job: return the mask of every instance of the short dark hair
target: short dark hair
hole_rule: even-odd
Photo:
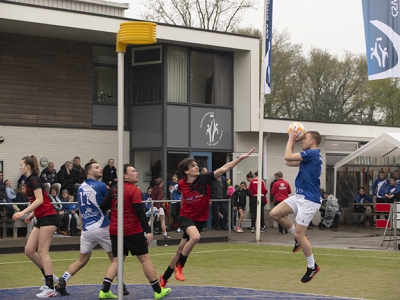
[[[314,140],[318,147],[321,142],[321,136],[319,132],[317,131],[309,131],[306,133],[310,133],[312,138],[313,140],[314,138]]]
[[[84,169],[86,174],[88,174],[89,170],[91,169],[93,164],[95,164],[95,162],[90,162],[86,164]]]
[[[130,164],[124,164],[123,171],[124,169],[124,174],[128,173],[127,172],[127,168],[130,167],[134,167]]]

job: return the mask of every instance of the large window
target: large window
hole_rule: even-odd
[[[92,49],[93,77],[93,92],[92,99],[94,103],[111,104],[116,104],[117,100],[117,54],[114,47],[94,45]]]
[[[173,47],[168,47],[167,52],[167,74],[168,79],[167,92],[167,98],[169,102],[175,102],[186,103],[188,96],[187,90],[188,80],[188,68],[187,63],[188,59],[187,54],[187,50],[183,48]]]
[[[232,100],[232,59],[229,55],[205,53],[193,51],[192,50],[190,58],[190,98],[192,103],[207,104],[212,104],[224,106],[231,106]]]

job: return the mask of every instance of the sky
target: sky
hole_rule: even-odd
[[[304,53],[308,53],[313,47],[326,50],[331,54],[339,57],[343,56],[345,50],[355,54],[365,54],[365,43],[362,10],[362,0],[275,0],[273,3],[273,28],[281,32],[284,28],[289,32],[291,41],[297,44],[302,44]],[[258,9],[254,11],[249,11],[244,14],[240,27],[253,27],[262,30],[263,20],[264,0],[256,0],[258,3]],[[146,10],[142,4],[144,0],[107,0],[112,2],[127,3],[131,4],[129,10],[125,10],[125,17],[130,18],[140,19],[140,12]]]

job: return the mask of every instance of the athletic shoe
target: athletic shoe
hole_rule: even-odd
[[[175,278],[180,281],[185,281],[185,278],[183,272],[183,268],[180,263],[177,263],[175,267],[174,266]]]
[[[171,239],[171,236],[170,235],[166,235],[165,234],[164,239]]]
[[[99,295],[99,299],[117,299],[118,297],[118,296],[113,294],[111,290],[110,290],[106,293],[101,290],[100,289]]]
[[[301,249],[301,246],[295,238],[295,244],[293,249],[292,252],[295,253]],[[308,239],[309,239],[308,236],[304,236]]]
[[[40,290],[45,290],[43,289],[47,288],[46,281],[45,277],[42,277],[43,283],[44,283],[43,286],[40,287]],[[56,275],[53,274],[53,284],[55,284],[59,279]]]
[[[168,280],[164,280],[163,277],[163,275],[161,275],[159,279],[159,283],[162,288],[165,288],[167,283],[168,283]]]
[[[305,274],[301,279],[301,282],[304,283],[310,282],[314,277],[320,270],[320,268],[315,262],[314,268],[308,268],[307,266],[307,270]]]
[[[123,294],[124,296],[129,295],[129,290],[128,292],[127,288],[125,284],[123,284]]]
[[[261,227],[261,230],[259,231],[264,232],[265,226]]]
[[[241,228],[239,228],[238,231],[239,233],[243,233],[243,229]]]
[[[178,227],[176,231],[177,232],[179,233],[182,232],[182,231],[183,230]],[[205,229],[205,228],[204,227],[204,229]]]
[[[255,227],[251,227],[251,232],[254,233],[255,233]]]
[[[161,299],[170,294],[171,292],[171,288],[163,288],[162,286],[160,293],[154,292],[154,298],[157,299]]]
[[[55,286],[55,290],[62,296],[66,296],[70,295],[66,290],[66,283],[65,279],[61,277]]]
[[[36,297],[41,298],[48,298],[57,296],[57,293],[55,289],[51,289],[46,286],[45,287],[42,291],[41,293],[37,294],[36,293]]]

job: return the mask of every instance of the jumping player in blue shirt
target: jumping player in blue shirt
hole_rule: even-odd
[[[316,131],[308,131],[302,139],[298,138],[299,132],[290,132],[286,147],[285,154],[286,165],[300,168],[295,181],[296,193],[292,196],[283,201],[278,205],[274,207],[270,213],[271,217],[275,220],[291,233],[294,235],[295,239],[294,253],[301,249],[306,257],[307,261],[307,270],[305,274],[301,279],[301,282],[306,283],[312,280],[315,275],[320,271],[320,268],[315,262],[312,251],[312,247],[305,233],[316,212],[319,210],[321,203],[320,180],[322,169],[322,157],[318,148],[321,141],[321,135]],[[298,153],[293,153],[295,143],[302,140],[302,152]],[[287,214],[297,213],[295,220],[297,225],[293,225]]]

